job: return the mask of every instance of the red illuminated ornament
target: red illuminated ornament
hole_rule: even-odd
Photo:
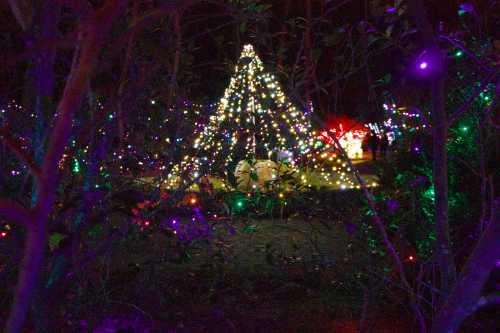
[[[363,141],[368,132],[367,128],[362,124],[352,119],[345,117],[336,117],[329,121],[328,120],[329,130],[327,131],[322,131],[319,139],[335,147],[336,143],[332,136],[336,136],[335,137],[351,159],[358,158],[362,158],[363,155],[362,146]]]

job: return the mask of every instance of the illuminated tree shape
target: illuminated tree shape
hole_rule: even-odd
[[[344,161],[336,154],[328,151],[333,148],[328,144],[323,147],[315,147],[313,143],[318,142],[317,134],[311,130],[311,125],[307,115],[313,112],[312,103],[309,103],[305,114],[301,112],[288,100],[274,75],[265,72],[263,64],[250,45],[246,45],[237,64],[229,85],[219,102],[215,114],[211,116],[208,124],[195,140],[193,147],[195,151],[193,155],[186,155],[180,165],[176,165],[166,180],[167,188],[177,187],[184,176],[196,177],[204,175],[228,174],[241,160],[267,160],[272,159],[287,160],[288,165],[287,169],[295,174],[297,180],[303,186],[333,186],[340,189],[356,187],[350,177],[352,173]]]
[[[200,166],[206,166],[214,172],[219,173],[232,167],[241,160],[248,159],[268,159],[272,156],[283,156],[284,151],[291,156],[290,162],[293,166],[298,157],[309,152],[311,125],[303,113],[298,111],[296,107],[288,100],[274,75],[266,72],[262,62],[251,45],[246,45],[237,64],[229,85],[219,103],[216,113],[210,117],[209,123],[202,133],[195,140],[194,147],[199,153],[197,157],[186,156],[183,164],[192,166],[191,171],[200,171]]]

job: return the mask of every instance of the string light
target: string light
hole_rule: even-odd
[[[72,169],[73,173],[79,173],[81,171],[80,164],[79,160],[76,158],[73,159],[73,164]]]
[[[241,160],[249,160],[261,157],[269,158],[274,153],[288,152],[291,157],[287,160],[293,171],[297,171],[298,160],[309,152],[313,143],[311,135],[311,125],[304,115],[288,100],[274,75],[266,72],[262,62],[253,49],[252,45],[245,45],[242,53],[229,84],[218,104],[215,115],[211,116],[208,124],[194,141],[193,148],[198,152],[194,155],[188,155],[184,156],[182,163],[174,168],[167,178],[171,179],[187,170],[192,177],[195,173],[202,176],[202,169],[211,169],[215,172],[220,172],[221,168],[227,170],[229,166]]]

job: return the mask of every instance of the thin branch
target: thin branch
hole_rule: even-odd
[[[499,104],[500,94],[500,80],[496,85],[496,94],[492,102],[489,106],[487,110],[485,111],[485,115],[488,122],[491,126],[495,128],[500,129],[500,126],[497,125],[493,123],[492,116],[493,112]]]
[[[80,27],[79,38],[74,54],[72,68],[65,87],[62,98],[58,106],[55,123],[44,160],[42,170],[44,180],[41,184],[40,189],[40,200],[37,207],[43,215],[47,214],[50,210],[54,199],[54,188],[56,184],[58,175],[58,170],[57,166],[64,152],[66,144],[72,132],[72,123],[73,113],[80,104],[83,93],[86,89],[89,76],[93,68],[95,59],[99,56],[100,50],[96,45],[102,45],[104,36],[103,32],[107,32],[115,19],[122,11],[126,4],[126,0],[110,0],[91,17],[84,21]]]
[[[8,0],[11,10],[16,20],[23,30],[27,30],[28,28],[28,23],[24,16],[20,7],[19,6],[19,2],[15,0]]]
[[[375,199],[372,192],[369,190],[365,181],[361,176],[359,171],[353,164],[351,160],[335,135],[331,136],[337,147],[346,160],[351,170],[353,170],[355,176],[362,189],[371,211],[375,222],[382,236],[384,245],[388,251],[393,260],[399,275],[401,281],[404,287],[409,291],[413,290],[409,283],[404,270],[403,264],[394,245],[390,239],[384,224],[377,211]],[[411,302],[419,323],[421,332],[425,332],[427,331],[424,317],[420,308],[415,298],[415,295],[411,291]]]
[[[16,202],[8,199],[0,199],[0,216],[2,216],[8,220],[19,223],[25,226],[29,226],[32,220],[31,216],[30,211]]]
[[[39,200],[33,214],[36,223],[28,224],[32,227],[27,229],[23,259],[20,269],[14,296],[5,330],[7,332],[21,332],[25,323],[26,319],[35,290],[40,281],[40,269],[44,260],[44,250],[47,244],[47,231],[48,219],[56,198],[56,192],[59,174],[58,164],[64,152],[65,147],[72,133],[73,115],[79,107],[95,61],[98,57],[105,39],[113,23],[124,10],[126,6],[127,0],[108,0],[95,14],[81,22],[79,26],[79,33],[76,46],[74,61],[55,115],[55,123],[44,159],[39,187]],[[19,217],[11,213],[10,205],[4,207],[4,213],[14,217]],[[25,212],[17,210],[18,215]]]
[[[427,129],[431,128],[432,126],[427,116],[420,108],[416,107],[411,107],[411,111],[412,110],[417,112],[419,116],[421,121],[423,122]]]
[[[463,320],[473,313],[480,307],[490,303],[493,304],[499,300],[499,295],[495,294],[489,298],[480,295],[482,290],[490,275],[491,271],[495,268],[498,257],[498,241],[500,238],[500,199],[495,200],[493,215],[489,223],[468,259],[452,292],[446,302],[440,310],[434,320],[432,327],[432,333],[451,332],[455,332],[458,328]]]
[[[489,82],[490,83],[499,72],[494,72],[487,76],[473,92],[467,99],[463,105],[454,113],[450,116],[449,121],[449,126],[452,126],[461,116],[464,113],[471,107],[474,101],[480,94],[486,86]]]
[[[463,51],[467,56],[473,60],[476,65],[482,69],[487,72],[491,72],[494,70],[493,69],[487,66],[480,60],[476,56],[476,55],[467,48],[460,42],[448,36],[444,35],[440,35],[439,38],[445,40],[451,44],[455,47]]]
[[[482,177],[480,173],[471,166],[467,161],[462,158],[458,156],[454,155],[455,156],[450,157],[450,159],[455,160],[461,163],[466,167],[475,175],[480,178]]]
[[[404,275],[404,271],[402,262],[394,246],[390,240],[388,234],[386,230],[383,222],[377,212],[375,200],[373,193],[369,190],[367,185],[365,181],[361,176],[358,169],[354,166],[351,160],[335,135],[332,135],[331,137],[337,147],[345,158],[349,166],[353,171],[356,178],[361,187],[369,206],[372,213],[375,221],[382,235],[384,243],[389,252],[392,257],[400,275],[402,282],[406,285],[408,285],[407,279]]]
[[[5,127],[0,128],[0,140],[3,141],[6,146],[9,147],[12,152],[23,162],[28,166],[30,171],[37,181],[39,180],[41,172],[40,168],[37,166],[32,157],[23,150],[20,143],[13,138],[9,130]]]

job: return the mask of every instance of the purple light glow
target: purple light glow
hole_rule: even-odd
[[[395,13],[397,12],[397,8],[395,7],[389,7],[386,9],[386,13],[391,14]]]
[[[419,68],[422,70],[424,70],[428,68],[428,63],[425,61],[424,61],[420,63]]]
[[[459,9],[464,12],[470,13],[474,12],[474,5],[470,3],[463,3],[459,5]]]

